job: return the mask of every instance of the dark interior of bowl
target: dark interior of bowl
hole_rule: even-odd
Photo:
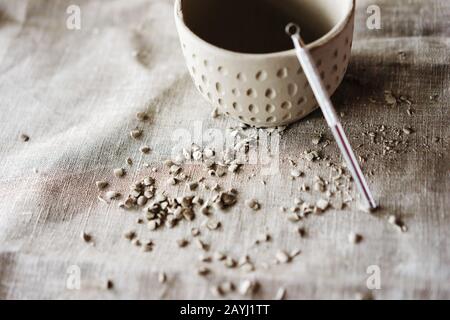
[[[181,5],[184,21],[188,28],[201,38],[211,44],[227,50],[244,53],[269,53],[290,50],[293,46],[291,40],[284,32],[285,26],[290,22],[295,22],[300,26],[303,39],[308,43],[319,38],[332,29],[333,23],[325,18],[320,18],[320,12],[312,12],[308,6],[302,7],[302,1],[295,3],[295,8],[291,6],[294,0],[182,0]]]

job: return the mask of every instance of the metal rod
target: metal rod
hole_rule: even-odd
[[[341,125],[339,121],[335,110],[332,104],[327,91],[319,76],[319,73],[307,48],[300,35],[300,27],[290,22],[286,27],[286,32],[291,38],[294,44],[297,57],[301,65],[311,87],[315,97],[321,109],[341,152],[343,155],[352,176],[356,183],[359,190],[371,209],[376,209],[377,205],[371,193],[365,178]]]

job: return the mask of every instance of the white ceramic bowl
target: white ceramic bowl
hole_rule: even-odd
[[[204,40],[189,28],[186,20],[195,21],[201,19],[211,19],[209,9],[205,4],[213,0],[175,0],[175,17],[177,29],[188,69],[198,90],[211,104],[230,116],[250,125],[261,127],[268,127],[286,125],[302,118],[318,107],[307,80],[292,49],[269,53],[242,53],[221,48]],[[334,93],[344,77],[349,61],[353,36],[355,0],[283,0],[287,10],[293,11],[297,10],[302,12],[298,17],[309,21],[310,27],[328,30],[322,36],[308,45],[330,95]],[[193,16],[187,18],[186,12]]]

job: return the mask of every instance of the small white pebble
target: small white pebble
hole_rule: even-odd
[[[102,190],[106,188],[108,186],[108,182],[104,181],[96,181],[96,185],[98,189],[98,190]]]
[[[296,178],[301,176],[302,174],[302,172],[297,169],[292,169],[290,175],[291,173],[291,176]]]
[[[329,201],[325,199],[319,199],[316,203],[316,207],[322,211],[324,211],[328,208],[329,204]]]
[[[123,177],[125,174],[125,170],[122,168],[117,168],[113,170],[114,175],[117,177]]]
[[[281,250],[276,253],[276,260],[280,263],[286,263],[290,261],[290,256],[284,251]]]
[[[108,191],[105,195],[107,200],[113,200],[117,199],[122,195],[118,192],[114,191]]]

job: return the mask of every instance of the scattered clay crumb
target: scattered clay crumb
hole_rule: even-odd
[[[108,279],[106,283],[106,286],[107,290],[111,290],[114,289],[114,284],[112,280],[110,279]]]
[[[159,283],[163,284],[164,283],[167,281],[167,277],[165,273],[164,272],[160,272],[158,275],[158,279]]]
[[[169,183],[175,185],[179,182],[181,186],[178,191],[186,186],[185,192],[192,195],[171,197],[166,190],[157,190],[156,186],[163,184],[164,178],[156,184],[153,178],[148,177],[131,185],[129,195],[121,205],[121,208],[143,210],[143,217],[138,219],[138,223],[146,225],[151,231],[162,227],[171,228],[183,221],[193,221],[197,212],[207,216],[199,228],[207,235],[209,230],[219,229],[221,222],[215,219],[218,209],[228,209],[238,202],[238,192],[234,189],[223,191],[223,187],[227,182],[223,180],[219,184],[217,179],[230,172],[236,172],[241,164],[233,154],[238,151],[247,153],[252,141],[258,141],[248,132],[244,133],[240,128],[250,131],[250,127],[239,124],[233,137],[239,142],[222,157],[211,149],[199,147],[193,143],[191,147],[183,149],[181,153],[172,160],[163,161],[166,168],[161,170],[170,173]],[[347,187],[351,181],[348,171],[341,163],[332,163],[330,157],[318,151],[306,151],[298,160],[299,164],[303,159],[321,162],[316,165],[324,164],[334,171],[329,175],[324,172],[322,178],[316,176],[310,185],[313,190],[322,193],[316,203],[313,199],[317,199],[316,194],[301,194],[301,198],[295,198],[293,207],[281,209],[291,221],[298,221],[319,210],[324,211],[339,198],[343,204],[352,201],[353,190]],[[211,267],[213,261],[221,261],[224,266],[241,273],[254,271],[255,267],[265,269],[272,267],[273,261],[257,262],[250,261],[250,257],[245,255],[236,260],[229,255],[218,251],[208,255],[210,245],[198,238],[201,231],[197,228],[190,228],[192,238],[175,240],[180,249],[192,243],[203,251],[199,258],[202,264],[206,264]],[[183,170],[186,160],[193,160],[203,162],[204,172],[198,180],[191,176],[191,170]],[[153,242],[140,241],[135,232],[130,232],[124,236],[134,245],[145,251],[152,251]],[[300,250],[279,251],[275,253],[276,263],[287,263],[300,254]],[[219,297],[234,290],[234,285],[228,280],[211,288]],[[239,292],[244,295],[251,293],[258,284],[255,280],[246,280],[239,287]],[[311,139],[313,145],[322,145],[316,149],[324,150],[328,142],[316,131],[317,136]],[[290,174],[293,180],[304,175],[297,167],[296,161],[290,160],[291,167]],[[258,210],[262,207],[256,199],[245,200],[245,205],[254,210]],[[205,276],[213,271],[209,267],[201,266],[196,270],[199,275]],[[270,241],[270,234],[263,234],[257,237],[255,244]],[[287,289],[280,287],[276,294],[276,299],[284,299]],[[209,195],[204,200],[193,192],[198,190],[207,191]],[[303,227],[293,228],[303,238],[306,233]],[[300,183],[298,189],[309,193],[310,187]],[[166,282],[166,274],[160,273],[157,280],[162,283]],[[372,135],[378,140],[385,128],[381,129]],[[397,136],[402,136],[402,127],[396,129]],[[144,153],[151,151],[141,147],[140,151]],[[259,178],[253,172],[248,178]],[[370,161],[370,156],[365,155],[364,161]],[[126,162],[131,165],[133,161],[129,157]],[[302,163],[307,170],[311,164]],[[145,168],[151,168],[148,163]],[[214,178],[207,177],[207,173]]]
[[[354,232],[350,232],[352,233],[349,233],[348,238],[349,243],[353,244],[357,244],[360,243],[363,239],[363,237],[361,235]]]
[[[203,152],[203,155],[207,158],[212,158],[215,154],[214,150],[207,148],[205,148]]]
[[[191,160],[191,151],[186,149],[187,148],[183,148],[182,151],[183,156],[185,159],[186,160]]]
[[[439,95],[440,94],[433,94],[429,96],[430,100],[431,101],[435,102],[438,101]]]
[[[138,112],[136,115],[136,119],[140,121],[144,121],[148,120],[149,117],[148,117],[147,113],[143,112]]]
[[[260,203],[256,200],[254,199],[250,199],[245,201],[246,206],[247,206],[255,211],[258,211],[261,207]]]
[[[130,131],[130,136],[135,139],[137,139],[141,137],[143,132],[143,131],[139,129],[135,129],[135,130]]]
[[[287,217],[287,219],[291,222],[297,222],[301,219],[298,214],[294,212],[295,213],[289,213]]]
[[[301,251],[300,249],[294,249],[289,253],[290,259],[294,259],[296,256],[300,255]]]
[[[31,138],[27,135],[22,133],[20,136],[20,139],[24,142],[28,142],[30,139]]]
[[[286,289],[282,287],[280,288],[279,288],[275,296],[275,300],[283,300],[285,298],[286,294]]]
[[[213,286],[212,286],[210,290],[212,294],[216,297],[220,297],[223,296],[223,293],[219,286],[215,286],[217,285]]]
[[[121,194],[119,192],[113,191],[108,191],[105,195],[107,200],[109,201],[114,200],[115,200],[121,197]]]
[[[87,243],[91,243],[92,239],[92,236],[89,234],[85,232],[82,232],[81,235],[82,240]]]
[[[195,244],[196,242],[196,246],[200,249],[204,251],[208,251],[209,247],[209,245],[200,239],[196,239]]]
[[[319,210],[323,212],[324,211],[329,207],[329,201],[325,199],[320,199],[316,202],[316,206]]]
[[[137,235],[135,231],[131,230],[133,231],[129,231],[124,234],[124,238],[131,241],[131,240],[135,239]]]
[[[212,257],[209,255],[203,254],[199,256],[199,260],[202,262],[208,263],[212,262]]]
[[[239,293],[244,296],[248,296],[254,293],[257,289],[259,285],[256,281],[249,280],[245,280],[241,282],[239,286]]]
[[[152,243],[154,242],[150,240],[145,243],[144,244],[142,247],[142,251],[145,252],[149,252],[153,250],[154,243]]]
[[[191,231],[191,235],[194,237],[196,237],[200,235],[200,230],[197,228],[192,228]]]
[[[299,227],[297,230],[297,231],[301,238],[305,238],[306,236],[306,231],[304,227]]]
[[[316,191],[320,192],[324,192],[326,188],[324,183],[322,179],[318,177],[317,177],[313,185],[313,190]]]
[[[322,139],[322,136],[315,136],[317,137],[313,137],[311,141],[313,145],[319,145]]]
[[[179,239],[176,241],[178,246],[181,248],[182,248],[186,247],[189,243],[189,241],[183,238],[181,239]]]
[[[172,164],[169,169],[169,173],[173,175],[175,175],[179,174],[182,170],[183,169],[179,166],[175,164]]]
[[[255,270],[255,268],[253,264],[254,263],[248,262],[246,263],[245,263],[240,266],[243,271],[249,273],[247,272],[251,272]]]
[[[403,130],[403,131],[405,134],[410,135],[410,134],[414,133],[413,129],[412,129],[408,127],[404,127]]]
[[[245,255],[241,257],[238,261],[238,266],[241,267],[246,264],[250,262],[250,257],[247,255]]]
[[[125,170],[122,168],[117,168],[113,170],[114,175],[117,177],[123,177],[125,174]]]
[[[297,178],[301,176],[302,174],[302,172],[300,170],[296,169],[292,169],[290,173],[292,177]]]
[[[255,241],[255,244],[259,244],[263,242],[268,242],[272,239],[271,238],[270,234],[266,233],[258,235]]]
[[[167,184],[170,185],[176,185],[178,183],[178,179],[173,177],[171,177],[167,179]]]
[[[205,276],[209,274],[211,270],[208,267],[202,266],[197,269],[197,274],[201,276]]]
[[[234,291],[235,289],[235,288],[234,284],[230,281],[225,281],[220,284],[219,283],[219,287],[222,293],[224,294],[228,294]]]
[[[220,209],[226,209],[234,205],[237,201],[237,192],[234,188],[229,191],[225,192],[221,192],[213,201]]]
[[[173,164],[174,166],[174,162],[172,160],[168,159],[163,161],[164,166],[165,166],[170,168]]]
[[[393,95],[392,91],[386,90],[384,94],[385,98],[385,101],[387,105],[391,106],[395,106],[397,104],[397,100],[395,96]]]
[[[134,239],[130,242],[137,247],[141,247],[142,244],[140,240],[138,239]]]
[[[190,182],[192,183],[188,183],[189,190],[191,191],[195,191],[198,187],[198,183],[196,182]]]
[[[285,251],[281,250],[276,253],[276,260],[280,263],[286,263],[290,261],[290,257]]]
[[[144,154],[148,154],[151,150],[152,149],[148,146],[141,146],[139,150],[140,150],[140,152]]]
[[[201,160],[203,155],[202,154],[200,151],[195,151],[192,153],[192,157],[195,161],[199,161]]]
[[[388,222],[393,225],[396,226],[399,230],[403,232],[407,232],[408,229],[406,225],[398,218],[394,215],[390,215],[388,218]]]
[[[236,262],[232,257],[228,256],[225,259],[225,266],[228,268],[234,268],[237,264]]]
[[[96,185],[99,191],[103,190],[104,189],[108,186],[108,182],[104,181],[96,181]]]
[[[149,221],[147,224],[147,228],[151,231],[153,231],[157,229],[158,225],[157,221],[153,220]]]
[[[310,152],[305,152],[305,159],[310,162],[314,162],[314,161],[319,159],[320,158],[318,152],[316,151],[308,151]]]
[[[226,257],[227,256],[223,253],[219,251],[215,251],[217,252],[214,252],[213,256],[214,260],[219,261],[221,261],[225,259]]]
[[[218,229],[221,225],[221,223],[217,220],[213,218],[212,218],[208,220],[207,219],[206,226],[209,230],[214,230]]]

